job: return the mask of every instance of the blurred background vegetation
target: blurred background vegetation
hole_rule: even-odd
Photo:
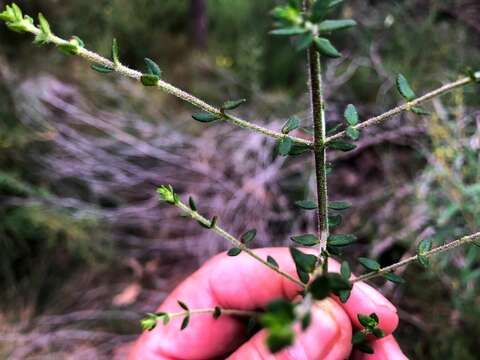
[[[146,311],[151,311],[176,283],[208,257],[226,248],[226,243],[158,203],[153,192],[158,184],[171,183],[182,193],[193,194],[208,214],[222,213],[222,224],[236,234],[255,226],[259,232],[258,246],[287,244],[289,234],[315,229],[312,218],[292,207],[293,200],[313,193],[310,158],[278,159],[272,142],[226,125],[204,127],[190,121],[191,108],[166,95],[145,89],[126,79],[94,73],[83,60],[64,56],[53,49],[34,46],[29,38],[0,28],[0,34],[0,288],[0,357],[17,358],[109,358],[139,333],[138,318]],[[288,41],[267,36],[272,22],[267,12],[279,1],[211,0],[99,0],[94,3],[78,0],[18,0],[27,14],[44,13],[57,35],[79,35],[91,49],[108,55],[112,37],[119,39],[123,62],[140,70],[146,56],[157,60],[168,81],[216,104],[228,98],[248,97],[250,106],[241,114],[253,121],[278,128],[288,116],[296,113],[306,126],[308,121],[304,55],[294,52]],[[333,154],[335,176],[331,178],[331,198],[350,200],[354,205],[341,229],[357,233],[361,241],[346,254],[354,265],[356,256],[372,256],[387,264],[414,253],[417,242],[430,236],[438,244],[480,229],[480,99],[477,85],[456,91],[427,105],[433,116],[424,118],[405,113],[379,129],[366,130],[357,150],[347,155]],[[335,125],[348,102],[356,104],[363,119],[389,109],[400,101],[393,82],[397,72],[405,74],[419,94],[460,76],[468,66],[480,70],[480,3],[475,0],[350,0],[341,8],[342,16],[357,19],[359,28],[339,34],[335,41],[346,56],[328,63],[326,70],[329,123]],[[402,322],[396,333],[406,353],[413,359],[476,359],[480,328],[479,249],[473,246],[433,260],[432,271],[424,272],[415,264],[404,270],[408,285],[376,284],[399,306]]]

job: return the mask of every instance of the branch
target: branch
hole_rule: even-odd
[[[445,252],[466,244],[472,243],[480,240],[480,232],[474,234],[466,236],[446,244],[437,247],[429,251],[422,254],[421,255],[425,257],[431,257],[431,256]],[[372,279],[394,271],[395,270],[400,267],[405,266],[415,261],[418,259],[418,255],[416,255],[401,261],[395,264],[382,268],[377,271],[372,272],[356,277],[352,282],[364,281]]]
[[[359,130],[363,129],[372,125],[377,125],[402,112],[411,110],[411,108],[457,88],[473,83],[480,80],[480,71],[475,73],[472,77],[465,77],[454,82],[447,84],[411,101],[396,107],[380,115],[371,118],[353,127]],[[343,137],[347,134],[344,130],[331,136],[326,139],[326,144]]]
[[[187,215],[210,229],[222,237],[227,240],[234,246],[238,248],[264,265],[268,267],[280,275],[284,277],[290,281],[296,284],[302,288],[307,287],[303,283],[293,277],[289,274],[281,270],[277,267],[262,258],[249,248],[243,243],[235,237],[220,227],[215,223],[212,224],[212,221],[204,217],[196,211],[193,210],[185,204],[178,200],[173,204],[183,211]]]
[[[161,90],[178,98],[204,111],[218,116],[224,120],[242,128],[251,130],[264,135],[277,139],[288,137],[295,143],[312,147],[313,143],[308,140],[287,135],[249,122],[241,119],[233,115],[227,114],[223,111],[184,91],[163,80],[159,79],[156,85]],[[94,64],[99,64],[107,67],[120,74],[134,79],[140,82],[141,78],[143,74],[120,63],[115,63],[104,57],[94,52],[79,46],[76,55],[81,57]],[[57,46],[62,45],[67,45],[71,43],[51,33],[48,38],[44,39],[44,43],[51,43]],[[28,23],[23,24],[25,32],[29,32],[37,36],[43,32],[35,25]]]

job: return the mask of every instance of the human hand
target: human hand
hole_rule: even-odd
[[[312,312],[312,324],[305,332],[298,330],[294,345],[274,355],[271,354],[265,345],[265,331],[260,331],[248,340],[246,336],[245,322],[238,318],[223,315],[215,320],[211,315],[198,315],[191,318],[189,326],[180,332],[180,319],[173,319],[166,327],[160,324],[150,332],[146,332],[136,341],[129,355],[130,360],[218,359],[225,358],[230,360],[245,359],[278,359],[313,360],[317,359],[336,360],[348,359],[352,351],[351,339],[353,326],[361,328],[356,315],[376,313],[380,319],[379,326],[386,334],[384,338],[372,341],[373,355],[367,355],[354,350],[353,360],[402,360],[407,359],[391,334],[399,323],[395,307],[377,291],[365,283],[358,282],[354,284],[349,300],[343,305],[337,299],[329,298],[318,303]],[[191,309],[220,307],[225,309],[254,310],[265,307],[270,301],[280,298],[294,299],[301,288],[242,253],[233,259],[224,253],[214,257],[177,287],[167,298],[157,311],[166,311],[171,312],[182,311],[176,300],[184,301]],[[295,266],[287,248],[256,249],[256,252],[265,259],[268,254],[274,257],[283,271],[296,276]],[[339,271],[339,264],[332,260],[329,264],[330,271]]]

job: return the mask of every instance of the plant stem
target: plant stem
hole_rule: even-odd
[[[311,109],[314,128],[314,152],[316,181],[317,201],[318,206],[317,213],[318,231],[320,243],[320,255],[324,254],[326,250],[329,233],[328,222],[328,196],[327,173],[327,162],[325,142],[326,140],[326,129],[325,104],[323,94],[320,55],[313,44],[308,51],[309,82]],[[309,7],[310,1],[306,1],[306,6]]]
[[[226,114],[219,109],[161,79],[157,82],[157,87],[163,91],[189,103],[194,106],[202,110],[219,116],[224,120],[234,125],[277,139],[288,137],[295,143],[305,145],[309,147],[313,147],[313,142],[308,140],[288,135],[254,124],[230,114]],[[112,61],[94,52],[78,46],[78,51],[77,55],[92,63],[103,65],[113,69],[116,72],[127,77],[140,81],[143,74],[124,65],[120,64],[115,65]],[[47,42],[57,45],[69,44],[69,42],[55,35],[51,35]],[[28,31],[36,36],[41,32],[35,25],[28,24]]]
[[[471,243],[476,241],[480,241],[480,232],[463,237],[446,244],[437,247],[421,255],[428,257],[448,251],[463,245]],[[364,281],[372,279],[394,271],[398,268],[409,264],[417,260],[419,255],[416,255],[401,261],[395,264],[382,268],[380,270],[368,273],[357,277],[352,282]]]
[[[277,267],[271,264],[267,261],[262,258],[235,237],[217,225],[216,224],[210,229],[222,237],[227,240],[234,246],[240,249],[247,254],[285,278],[301,287],[301,288],[305,288],[307,286],[289,274],[281,270]],[[196,211],[193,211],[190,207],[178,200],[175,204],[176,206],[193,219],[201,223],[207,227],[211,225],[211,221],[204,217]]]
[[[470,77],[464,77],[452,83],[446,84],[411,101],[396,107],[380,115],[371,118],[353,127],[360,130],[370,126],[379,124],[391,118],[392,117],[405,111],[409,111],[411,108],[457,88],[473,83],[475,80]],[[325,144],[343,137],[347,134],[344,130],[327,138]]]
[[[188,311],[184,311],[171,313],[167,313],[171,319],[183,317],[189,314],[193,315],[212,314],[216,312],[215,308],[205,308],[203,309],[193,309]],[[231,316],[240,316],[249,317],[256,316],[260,314],[260,312],[244,310],[229,309],[225,309],[221,308],[221,314]]]

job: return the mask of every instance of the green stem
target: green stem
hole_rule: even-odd
[[[194,106],[202,110],[219,116],[224,120],[234,125],[277,139],[288,137],[295,143],[305,145],[309,147],[314,146],[311,141],[288,135],[254,124],[230,114],[226,114],[219,109],[161,79],[157,82],[157,87],[163,91],[189,103]],[[103,65],[113,69],[116,72],[130,78],[140,81],[143,74],[124,65],[120,64],[115,64],[108,59],[94,52],[78,46],[78,51],[77,55],[92,63]],[[53,34],[49,37],[47,42],[58,46],[59,45],[69,44],[69,42]],[[42,31],[34,25],[28,24],[27,31],[35,35],[39,34]]]
[[[317,202],[318,206],[317,213],[318,231],[320,242],[320,255],[326,254],[327,240],[329,235],[328,220],[328,196],[327,173],[327,162],[325,142],[326,142],[326,130],[325,103],[323,93],[320,55],[313,44],[308,51],[308,58],[310,97],[311,107],[314,129],[314,152],[316,180]],[[309,0],[305,3],[309,7]]]
[[[191,315],[214,314],[217,310],[214,308],[205,308],[203,309],[193,309],[191,310],[171,313],[167,313],[170,319],[179,318],[183,317],[190,314]],[[220,308],[221,313],[222,315],[235,316],[249,317],[258,316],[261,312],[242,310],[230,309],[226,309]]]
[[[281,270],[267,261],[262,258],[235,237],[226,231],[222,228],[215,224],[211,229],[213,231],[222,237],[227,240],[234,246],[240,249],[247,254],[256,260],[269,268],[302,288],[307,286],[289,274]],[[188,206],[179,200],[174,204],[191,218],[199,222],[208,227],[211,226],[211,220],[204,217],[196,211],[194,211]]]
[[[470,77],[464,77],[454,82],[446,84],[441,87],[429,92],[424,95],[406,103],[396,107],[380,115],[371,118],[355,126],[356,129],[361,130],[367,127],[380,124],[393,117],[405,111],[409,111],[413,107],[421,104],[436,97],[460,87],[462,87],[476,81]],[[342,138],[347,134],[344,130],[327,138],[325,143],[327,144],[334,140]],[[480,71],[474,76],[480,78]]]
[[[437,247],[429,251],[421,255],[423,256],[428,257],[445,252],[466,244],[472,243],[476,241],[480,241],[480,232],[474,234],[466,236],[443,245]],[[398,268],[409,264],[418,260],[418,255],[415,255],[399,262],[383,268],[377,271],[371,272],[357,277],[351,282],[356,282],[370,280],[388,273],[392,272]]]

